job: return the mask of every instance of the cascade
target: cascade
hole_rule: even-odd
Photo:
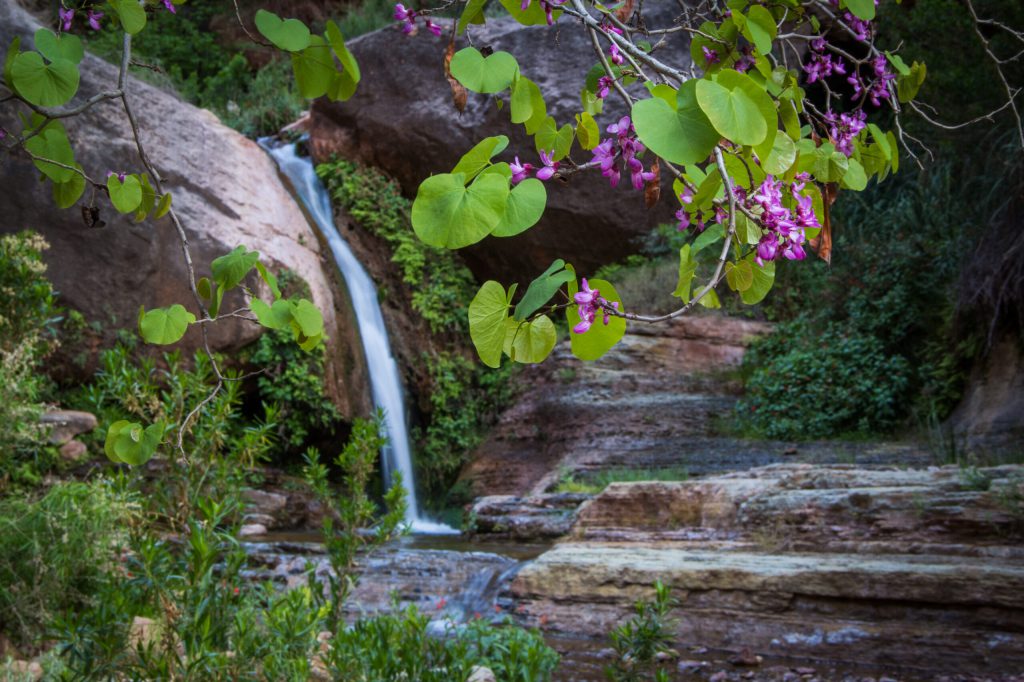
[[[418,506],[399,369],[392,353],[375,286],[369,275],[340,234],[334,222],[331,200],[315,171],[312,160],[298,154],[298,144],[283,142],[275,138],[261,138],[258,143],[275,161],[281,174],[288,180],[294,194],[302,203],[329,247],[350,294],[370,378],[372,396],[375,406],[383,411],[385,428],[388,442],[382,453],[385,481],[389,486],[396,473],[400,474],[406,492],[408,507],[406,520],[414,533],[458,533],[454,528],[421,517]]]

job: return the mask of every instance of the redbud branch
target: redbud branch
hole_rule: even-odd
[[[980,19],[977,14],[971,0],[966,0],[966,5],[974,21],[974,29],[987,55],[993,62],[1008,97],[1008,102],[1016,122],[1017,130],[1022,149],[1024,151],[1024,125],[1015,100],[1017,94],[1010,85],[1002,69],[998,58],[991,49],[990,44],[981,31],[979,25]],[[1017,35],[1015,31],[1010,30],[1012,34]]]
[[[612,86],[624,101],[628,109],[632,109],[633,102],[631,97],[615,77],[610,65],[598,40],[597,29],[587,26],[593,48],[607,76],[612,82]],[[579,2],[579,0],[574,1]]]
[[[238,0],[233,0],[236,17],[240,27],[249,39],[256,44],[266,47],[274,47],[272,44],[254,36],[246,26],[242,18],[238,2]]]
[[[106,192],[106,185],[98,182],[94,180],[83,171],[76,167],[64,163],[39,156],[33,153],[26,148],[22,147],[23,151],[34,161],[50,164],[66,170],[74,172],[95,187],[99,188]]]

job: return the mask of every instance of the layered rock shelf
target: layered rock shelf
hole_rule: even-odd
[[[670,586],[679,602],[676,632],[681,644],[735,652],[749,650],[766,657],[877,666],[884,671],[907,671],[912,677],[943,673],[1011,675],[1024,667],[1024,466],[1007,466],[966,472],[953,467],[912,470],[842,466],[778,465],[701,480],[678,483],[618,483],[582,506],[569,538],[520,571],[508,591],[523,619],[565,636],[599,638],[630,615],[635,600],[650,597],[656,579]]]

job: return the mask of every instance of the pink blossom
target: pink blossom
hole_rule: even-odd
[[[558,161],[553,161],[552,156],[554,152],[547,152],[541,151],[540,155],[543,166],[536,173],[536,177],[543,181],[549,180],[552,176],[553,177],[559,166]]]
[[[105,16],[103,12],[94,11],[90,9],[87,15],[87,21],[91,29],[95,31],[99,31],[101,27],[100,20]]]

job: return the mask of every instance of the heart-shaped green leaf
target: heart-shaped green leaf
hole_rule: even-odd
[[[110,5],[114,8],[116,14],[124,30],[128,33],[133,35],[138,33],[145,27],[147,19],[144,6],[136,0],[108,0]]]
[[[845,5],[854,15],[863,20],[870,21],[875,18],[876,10],[874,0],[845,0]]]
[[[344,101],[348,99],[355,93],[357,86],[361,79],[361,73],[357,62],[355,58],[345,45],[342,33],[333,21],[327,21],[325,35],[334,53],[341,65],[341,71],[336,73],[331,86],[327,94],[333,101]]]
[[[78,65],[84,57],[84,48],[79,37],[70,33],[64,33],[59,36],[49,29],[39,28],[34,35],[36,49],[50,62],[63,59]]]
[[[692,254],[690,244],[686,244],[681,247],[679,254],[680,258],[677,285],[672,295],[678,297],[685,303],[690,302],[691,292],[691,285],[696,272],[697,263]],[[700,250],[695,248],[694,251]]]
[[[567,124],[558,129],[555,118],[548,116],[535,134],[535,143],[537,151],[550,153],[554,161],[562,160],[570,152],[574,136],[574,131],[571,125]]]
[[[753,261],[754,255],[752,254],[745,260],[751,265],[752,279],[751,285],[746,289],[740,292],[741,298],[746,305],[753,305],[762,301],[772,288],[775,278],[775,262],[771,261],[766,262],[763,266],[759,266]]]
[[[462,173],[434,175],[421,183],[411,210],[413,228],[422,241],[433,246],[457,249],[478,242],[492,232],[504,215],[509,195],[509,180],[499,173],[485,173],[480,175],[467,187],[464,183],[465,177]]]
[[[508,88],[519,68],[515,59],[510,53],[502,51],[495,52],[485,58],[478,50],[472,47],[467,47],[455,53],[450,63],[451,74],[466,88],[475,92],[490,94],[498,93]]]
[[[68,182],[77,174],[72,170],[64,166],[73,167],[77,166],[71,146],[64,127],[58,120],[49,124],[38,134],[25,142],[25,147],[35,156],[62,164],[60,166],[40,160],[34,160],[35,166],[47,177],[55,183],[59,184]]]
[[[729,79],[723,78],[728,74],[734,74],[744,78],[748,77],[733,71],[723,71],[721,75],[725,83],[701,79],[696,85],[696,96],[701,109],[719,134],[737,144],[744,145],[756,145],[764,141],[767,134],[767,125],[755,101],[740,87],[729,87]]]
[[[189,324],[194,323],[196,319],[195,315],[188,311],[179,303],[168,307],[155,309],[141,312],[139,322],[140,333],[145,341],[150,344],[163,345],[176,343],[184,336]]]
[[[211,264],[211,269],[214,281],[224,290],[229,290],[239,285],[255,266],[259,259],[259,253],[255,251],[249,251],[243,246],[238,246],[229,253],[213,260]]]
[[[117,210],[123,213],[133,213],[141,204],[143,197],[143,192],[141,184],[137,176],[133,175],[127,175],[123,184],[117,175],[112,174],[107,179],[107,187],[111,202]]]
[[[534,178],[527,178],[511,189],[509,194],[504,213],[491,234],[497,237],[510,237],[520,234],[535,225],[543,214],[546,204],[547,195],[544,183]]]
[[[546,118],[546,106],[543,99],[543,95],[536,83],[526,77],[518,77],[513,84],[510,101],[510,120],[517,124],[523,124],[532,119],[537,111],[543,111]]]
[[[506,321],[508,317],[508,300],[504,287],[496,281],[486,281],[471,302],[468,309],[468,315],[471,339],[483,364],[497,369],[500,365],[507,330]]]
[[[744,260],[737,263],[728,262],[725,269],[727,284],[732,290],[742,292],[747,290],[752,286],[753,280],[753,270],[750,262]]]
[[[297,52],[292,52],[291,57],[293,70],[299,92],[304,98],[313,99],[329,93],[338,75],[334,63],[332,53],[326,42],[322,37],[313,34],[310,38],[309,47]],[[343,94],[340,84],[335,94]]]
[[[272,305],[268,305],[260,299],[253,299],[250,303],[250,307],[260,324],[271,329],[286,329],[291,323],[293,318],[292,311],[293,304],[290,301],[283,299],[276,300]]]
[[[703,160],[710,154],[719,139],[719,135],[697,103],[696,94],[697,83],[692,79],[682,85],[677,95],[675,109],[661,96],[637,102],[632,109],[632,119],[639,138],[654,153],[671,162],[686,164],[692,164]]]
[[[589,113],[585,111],[577,115],[576,136],[582,148],[588,151],[594,149],[600,142],[600,130],[593,116]]]
[[[780,175],[784,173],[792,166],[796,159],[796,148],[794,142],[786,135],[776,135],[771,152],[766,159],[763,159],[761,166],[765,172],[774,175]]]
[[[317,337],[322,335],[324,331],[324,325],[322,315],[319,309],[310,301],[306,299],[300,299],[292,304],[292,316],[294,321],[302,335],[306,337]]]
[[[742,31],[743,35],[750,40],[761,54],[766,55],[771,51],[772,43],[777,34],[777,25],[774,18],[768,9],[760,5],[752,5],[748,11]]]
[[[542,362],[551,352],[557,340],[557,334],[553,322],[546,316],[541,316],[530,322],[518,321],[511,318],[506,318],[506,333],[503,348],[504,353],[515,362],[523,364],[532,364]]]
[[[469,24],[485,24],[485,16],[483,10],[487,0],[469,0],[460,17],[457,28],[457,33],[462,34]]]
[[[161,424],[154,424],[144,429],[141,424],[130,422],[126,420],[120,420],[110,425],[104,445],[104,450],[109,459],[114,462],[138,466],[148,461],[155,453],[162,438],[164,429]]]
[[[261,9],[256,12],[255,19],[256,26],[260,33],[276,46],[281,49],[290,52],[300,52],[311,45],[311,34],[308,28],[302,21],[292,18],[283,21],[277,14]]]
[[[84,177],[82,175],[73,173],[68,181],[61,183],[53,183],[53,194],[55,202],[60,208],[65,209],[74,205],[84,192],[86,184]],[[74,166],[80,170],[83,170],[81,166],[77,162]]]
[[[18,93],[31,103],[39,106],[50,107],[63,105],[73,98],[79,87],[80,75],[77,65],[73,62],[62,58],[57,59],[48,64],[44,63],[42,56],[36,52],[22,52],[15,57],[11,65],[11,74],[12,82]]]

